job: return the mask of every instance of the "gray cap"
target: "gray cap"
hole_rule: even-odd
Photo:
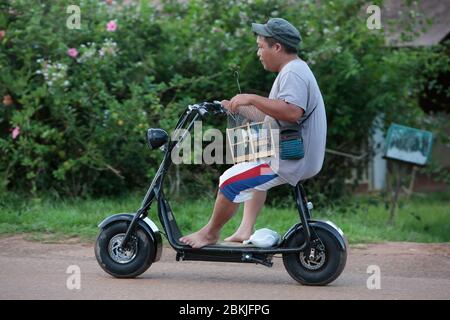
[[[272,18],[265,24],[252,23],[252,31],[259,35],[266,37],[270,37],[276,39],[281,43],[293,48],[298,48],[298,46],[302,40],[300,33],[294,26],[287,21],[281,18]]]

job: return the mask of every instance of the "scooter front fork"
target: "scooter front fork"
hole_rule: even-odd
[[[125,249],[129,243],[130,240],[132,235],[135,231],[138,221],[139,220],[142,213],[140,212],[142,211],[138,211],[133,218],[128,228],[120,246],[121,249]]]
[[[325,249],[323,244],[320,240],[319,238],[315,238],[314,240],[310,241],[309,252],[309,257],[308,255],[309,260],[315,260],[317,254],[324,251]]]

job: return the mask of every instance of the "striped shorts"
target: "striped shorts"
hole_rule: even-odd
[[[245,162],[234,165],[223,173],[220,178],[219,188],[223,195],[229,200],[236,203],[244,202],[251,199],[254,191],[257,190],[262,191],[266,191],[273,187],[287,183],[285,180],[280,177],[274,172],[272,170],[268,164],[263,162]]]

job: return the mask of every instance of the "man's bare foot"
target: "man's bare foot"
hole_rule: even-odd
[[[251,232],[243,231],[239,231],[239,230],[229,237],[225,238],[224,241],[229,242],[242,242],[249,239],[252,233]]]
[[[202,230],[201,230],[187,236],[181,237],[179,240],[185,244],[189,245],[193,248],[199,248],[203,247],[207,245],[214,244],[219,240],[219,235],[216,235],[210,234]]]

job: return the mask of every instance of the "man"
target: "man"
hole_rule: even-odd
[[[266,121],[271,121],[273,129],[278,127],[276,120],[280,122],[281,126],[298,123],[299,127],[303,119],[308,119],[302,125],[302,132],[305,154],[304,158],[299,160],[281,160],[278,155],[273,159],[242,163],[237,164],[224,172],[220,179],[219,190],[212,216],[207,224],[200,230],[190,235],[180,238],[180,241],[195,248],[200,248],[206,245],[215,243],[219,240],[221,228],[235,213],[240,203],[248,201],[249,205],[241,225],[245,229],[253,229],[255,219],[261,208],[265,198],[265,192],[272,187],[287,183],[294,186],[301,180],[307,179],[315,175],[320,171],[324,159],[326,136],[326,117],[324,104],[321,93],[315,78],[307,64],[298,57],[297,49],[301,41],[300,32],[291,24],[282,18],[272,18],[265,25],[252,23],[252,30],[257,36],[258,49],[257,54],[265,70],[278,73],[268,98],[252,94],[238,94],[230,100],[221,101],[223,105],[232,112],[241,112],[240,108],[248,106],[254,106],[264,115]],[[252,200],[254,192],[259,195]],[[239,238],[231,236],[232,240]]]

